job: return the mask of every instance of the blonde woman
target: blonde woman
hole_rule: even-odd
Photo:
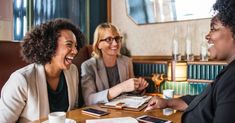
[[[122,43],[122,38],[118,28],[110,23],[101,23],[96,29],[94,35],[93,50],[93,57],[83,63],[81,67],[82,71],[82,87],[83,97],[86,105],[90,105],[100,103],[104,103],[118,96],[123,93],[130,92],[140,93],[144,91],[148,84],[143,78],[134,78],[132,62],[130,58],[127,57],[120,54],[120,50]]]

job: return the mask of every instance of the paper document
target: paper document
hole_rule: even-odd
[[[138,123],[138,122],[135,118],[129,117],[122,117],[118,118],[114,118],[100,119],[96,119],[86,120],[86,123]]]
[[[151,99],[151,96],[131,96],[123,95],[119,97],[114,99],[107,103],[104,104],[107,106],[118,106],[116,105],[121,103],[125,106],[123,107],[134,108],[138,108],[148,101],[149,100]]]

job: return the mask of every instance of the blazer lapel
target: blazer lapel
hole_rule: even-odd
[[[97,66],[98,70],[97,71],[99,76],[101,80],[102,85],[103,83],[104,89],[105,89],[109,88],[109,84],[106,70],[104,64],[103,59],[102,58],[98,58],[97,61]]]
[[[128,73],[127,70],[128,70],[128,66],[124,65],[128,63],[125,63],[119,56],[117,59],[117,65],[119,73],[120,81],[121,82],[125,81],[127,78],[126,78]]]
[[[35,66],[37,71],[35,77],[36,75],[36,82],[38,95],[37,99],[38,97],[38,103],[39,101],[38,107],[39,113],[39,117],[46,116],[48,116],[46,115],[50,112],[49,109],[49,103],[48,99],[47,84],[46,80],[45,71],[43,65],[40,65],[36,64]]]
[[[68,97],[69,103],[68,112],[71,108],[72,104],[74,104],[73,99],[77,98],[75,96],[75,94],[74,96],[76,89],[75,91],[73,86],[72,88],[73,83],[72,85],[73,81],[72,83],[73,79],[72,80],[71,75],[68,70],[65,70],[63,71],[65,76],[67,87],[68,93]]]

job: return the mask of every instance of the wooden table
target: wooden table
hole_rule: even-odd
[[[92,107],[108,111],[111,114],[109,114],[105,116],[99,117],[102,118],[107,118],[124,117],[131,117],[135,118],[140,116],[143,115],[148,115],[155,116],[159,118],[165,119],[173,121],[173,123],[181,123],[181,118],[182,112],[177,111],[177,112],[169,116],[164,116],[162,110],[158,109],[145,112],[143,110],[139,112],[131,111],[122,110],[106,108],[101,108],[97,105],[93,106],[89,106]],[[97,117],[95,117],[87,115],[81,113],[81,111],[83,108],[79,109],[78,109],[67,112],[67,118],[73,119],[77,121],[77,123],[86,123],[84,122],[88,119],[97,119]],[[40,123],[48,119],[46,118],[42,118],[39,120],[31,123]],[[86,106],[85,108],[87,108]]]

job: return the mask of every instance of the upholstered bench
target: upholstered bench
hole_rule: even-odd
[[[25,66],[29,63],[24,62],[20,54],[21,47],[20,46],[20,42],[8,41],[6,41],[0,40],[0,94],[2,88],[5,83],[9,78],[11,74],[12,73],[16,70]],[[79,71],[80,71],[81,67],[81,63],[90,58],[91,56],[92,49],[91,46],[83,46],[85,47],[81,48],[77,56],[74,60],[73,63],[77,66]]]

